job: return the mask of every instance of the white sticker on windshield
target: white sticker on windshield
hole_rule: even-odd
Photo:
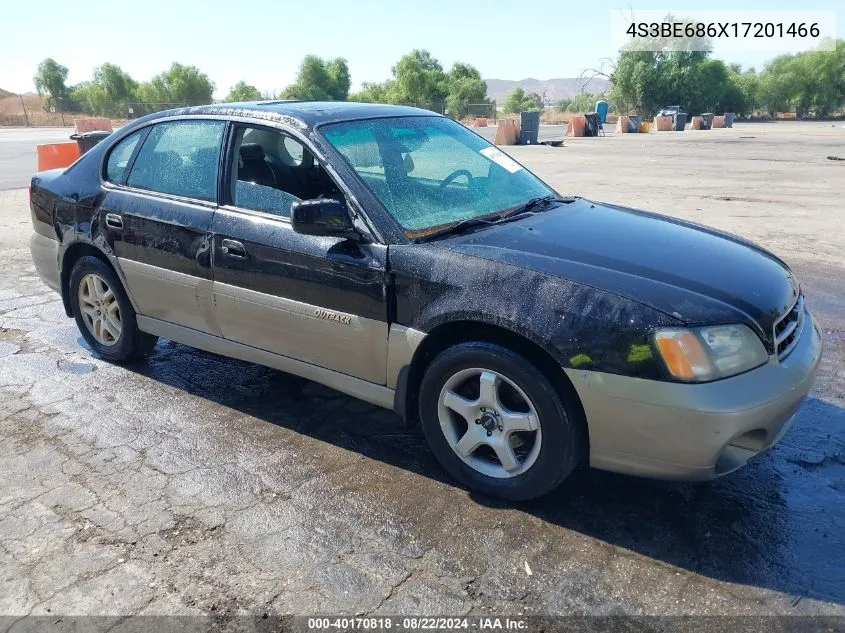
[[[515,173],[523,169],[523,167],[501,151],[494,147],[487,147],[479,151],[481,154],[502,167],[511,173]]]

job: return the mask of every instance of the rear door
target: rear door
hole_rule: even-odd
[[[220,209],[215,213],[212,230],[213,240],[214,293],[218,323],[228,339],[379,384],[385,384],[388,327],[386,297],[386,247],[382,245],[360,245],[349,240],[331,237],[304,236],[293,231],[290,222],[290,205],[294,200],[321,196],[341,196],[332,180],[301,142],[276,130],[254,126],[236,126],[231,135]]]
[[[100,220],[104,236],[117,257],[131,295],[140,314],[217,335],[222,334],[214,319],[212,291],[211,242],[211,223],[216,206],[225,121],[188,119],[161,122],[127,137],[112,149],[106,160],[105,198],[101,207]]]

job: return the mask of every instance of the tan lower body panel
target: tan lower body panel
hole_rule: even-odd
[[[37,273],[43,282],[52,289],[60,292],[60,280],[58,264],[58,257],[59,243],[55,240],[49,238],[37,233],[33,233],[30,239],[30,248],[33,261]]]
[[[349,395],[381,407],[392,409],[394,404],[394,390],[351,376],[284,356],[225,339],[195,330],[159,320],[139,315],[137,318],[138,326],[142,331],[187,345],[217,354],[259,364],[315,381]]]
[[[386,385],[395,389],[400,371],[405,366],[411,364],[414,355],[419,345],[426,336],[424,332],[392,323],[389,330]]]
[[[135,302],[137,311],[143,315],[219,336],[223,334],[215,319],[211,280],[185,274],[123,258],[117,258],[119,265],[124,274],[129,291]]]
[[[373,383],[384,385],[386,377],[388,326],[386,322],[324,309],[318,306],[222,283],[214,283],[214,297],[217,307],[217,320],[225,338],[247,345],[323,367]]]

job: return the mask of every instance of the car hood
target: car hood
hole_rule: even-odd
[[[441,239],[437,243],[444,247],[466,254],[533,269],[621,295],[669,314],[687,324],[700,324],[743,321],[755,328],[764,340],[771,344],[773,326],[776,320],[792,306],[800,290],[787,265],[771,253],[738,237],[705,227],[652,213],[577,199],[525,218]]]

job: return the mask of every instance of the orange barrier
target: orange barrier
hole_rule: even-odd
[[[113,131],[113,127],[110,119],[104,118],[92,118],[74,119],[75,130],[76,134],[81,134],[94,131]]]
[[[574,115],[568,123],[565,135],[573,137],[582,137],[585,135],[586,123],[586,118],[582,115]]]
[[[672,117],[666,116],[659,116],[654,118],[654,127],[655,131],[671,131],[673,128],[673,121]]]
[[[617,120],[616,129],[616,133],[630,133],[630,120],[629,116],[622,115],[621,114]]]
[[[726,128],[726,123],[725,116],[714,116],[711,124],[711,128]]]
[[[475,120],[475,127],[487,127],[488,125],[488,119],[485,117],[476,117]]]
[[[79,157],[79,148],[77,142],[62,142],[64,143],[42,144],[36,145],[37,159],[37,167],[38,171],[67,167]]]

